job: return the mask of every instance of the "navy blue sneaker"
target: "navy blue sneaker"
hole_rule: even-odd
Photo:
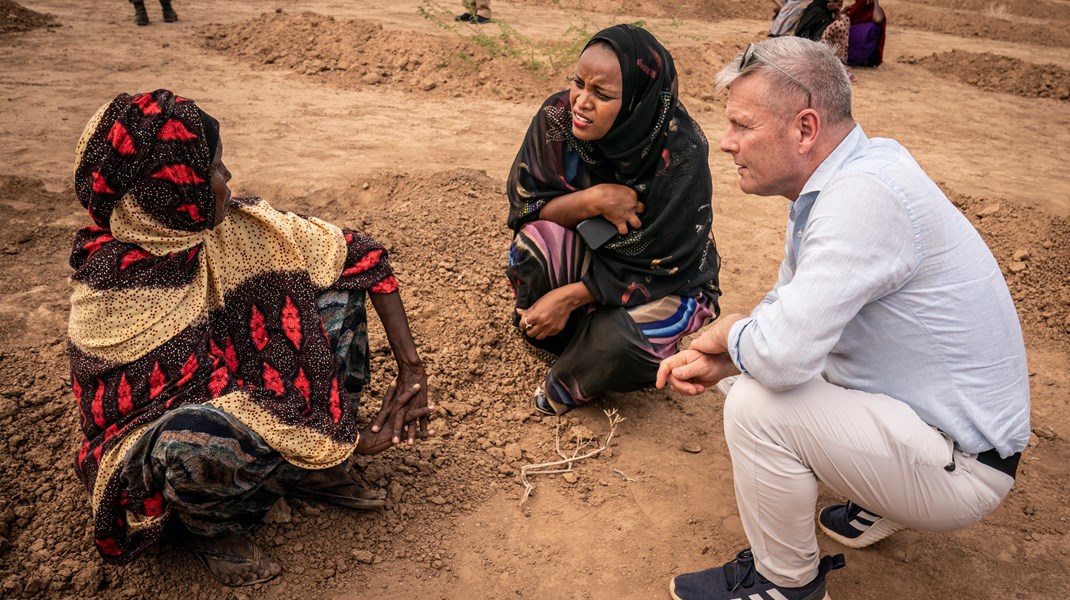
[[[818,520],[820,528],[830,537],[846,547],[853,548],[862,548],[873,544],[905,528],[904,526],[888,519],[875,514],[851,502],[826,507],[820,512]]]
[[[801,587],[790,588],[776,585],[762,577],[755,568],[752,554],[749,548],[740,552],[733,561],[721,566],[694,573],[682,574],[673,578],[670,583],[670,596],[676,600],[829,600],[825,584],[825,576],[828,572],[845,567],[843,554],[821,558],[817,575],[813,581]]]

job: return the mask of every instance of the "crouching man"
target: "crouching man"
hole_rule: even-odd
[[[750,547],[724,566],[676,576],[669,586],[675,600],[726,600],[735,598],[826,599],[825,574],[844,565],[842,555],[820,558],[814,522],[819,480],[848,501],[822,509],[816,521],[826,534],[848,547],[862,548],[905,528],[939,531],[966,527],[992,512],[1012,488],[1020,454],[1029,441],[1029,386],[1023,339],[1017,315],[1000,268],[980,236],[900,144],[888,139],[868,138],[851,115],[851,87],[845,68],[826,45],[788,36],[752,44],[719,73],[717,85],[729,90],[726,112],[729,125],[719,145],[737,164],[741,189],[748,194],[785,197],[790,201],[784,257],[775,286],[749,315],[724,315],[684,351],[662,362],[656,385],[694,396],[731,374],[742,374],[731,388],[724,407],[725,435],[731,456],[738,509]]]

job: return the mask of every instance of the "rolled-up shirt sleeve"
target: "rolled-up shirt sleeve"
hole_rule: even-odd
[[[747,326],[754,321],[753,316],[738,320],[731,328],[729,332],[728,341],[729,355],[737,369],[744,374],[751,375],[750,372],[743,363],[741,354],[739,350],[740,344],[740,339]],[[759,307],[765,306],[760,303]]]
[[[737,322],[729,332],[728,352],[737,367],[774,391],[787,389],[808,381],[822,372],[827,358],[849,323],[867,303],[877,300],[900,287],[912,273],[917,263],[917,235],[903,205],[892,187],[874,175],[854,173],[837,178],[822,190],[802,227],[789,228],[785,260],[781,267],[777,284],[750,316]],[[792,235],[800,235],[797,246],[793,244]]]

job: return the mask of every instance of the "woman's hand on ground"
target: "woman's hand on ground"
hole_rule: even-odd
[[[410,440],[418,439],[422,440],[428,438],[432,433],[425,430],[419,430],[418,424],[425,421],[434,409],[434,405],[412,410],[405,410],[401,412],[403,425],[402,430],[397,436],[391,428],[383,428],[377,431],[372,425],[361,430],[355,453],[367,455],[377,454],[397,444],[400,434],[407,430],[410,435]]]
[[[642,214],[645,210],[645,206],[639,200],[635,190],[625,185],[605,183],[595,185],[591,189],[597,192],[595,201],[601,215],[616,226],[621,235],[627,234],[629,226],[636,230],[641,227],[642,223],[638,215]]]
[[[424,439],[430,435],[428,428],[428,416],[419,417],[416,423],[410,423],[406,416],[421,409],[428,407],[426,374],[422,362],[411,364],[398,361],[398,375],[390,385],[382,401],[381,408],[370,428],[372,432],[377,434],[384,430],[390,434],[392,443],[399,444],[404,436],[411,446],[417,438]]]
[[[427,381],[426,374],[422,361],[416,364],[410,364],[399,361],[398,366],[399,373],[397,381],[402,382],[398,387],[408,386],[409,389],[415,388],[415,393],[411,395],[406,406],[408,411],[415,411],[429,406]],[[409,445],[413,445],[417,438],[425,439],[434,433],[429,427],[429,415],[418,418],[417,423],[410,424],[407,429],[407,438]],[[413,382],[411,385],[403,382]]]
[[[433,433],[428,430],[428,418],[426,414],[419,418],[417,424],[408,424],[407,411],[416,411],[428,406],[427,384],[425,370],[414,343],[399,293],[395,291],[389,294],[369,293],[373,305],[383,324],[392,353],[398,365],[398,375],[384,396],[380,411],[371,427],[371,432],[379,434],[385,427],[394,444],[400,443],[403,433],[407,433],[408,443],[413,444],[417,438],[424,439]]]

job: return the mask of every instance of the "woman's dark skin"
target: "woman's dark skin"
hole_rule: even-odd
[[[222,223],[229,208],[229,202],[232,194],[227,184],[233,176],[222,161],[223,148],[221,140],[217,144],[212,161],[209,167],[210,181],[211,188],[215,198],[215,207],[212,222],[214,227]]]
[[[388,432],[392,444],[399,444],[404,433],[410,445],[414,444],[416,439],[425,439],[434,433],[428,429],[428,416],[434,407],[428,406],[426,374],[422,361],[417,353],[399,292],[387,294],[369,293],[372,304],[385,329],[390,347],[398,367],[398,374],[383,399],[380,411],[370,427],[361,431],[361,439],[356,451],[360,453],[373,454],[382,449],[371,452],[363,451],[377,446],[362,446],[367,438],[377,437]]]

